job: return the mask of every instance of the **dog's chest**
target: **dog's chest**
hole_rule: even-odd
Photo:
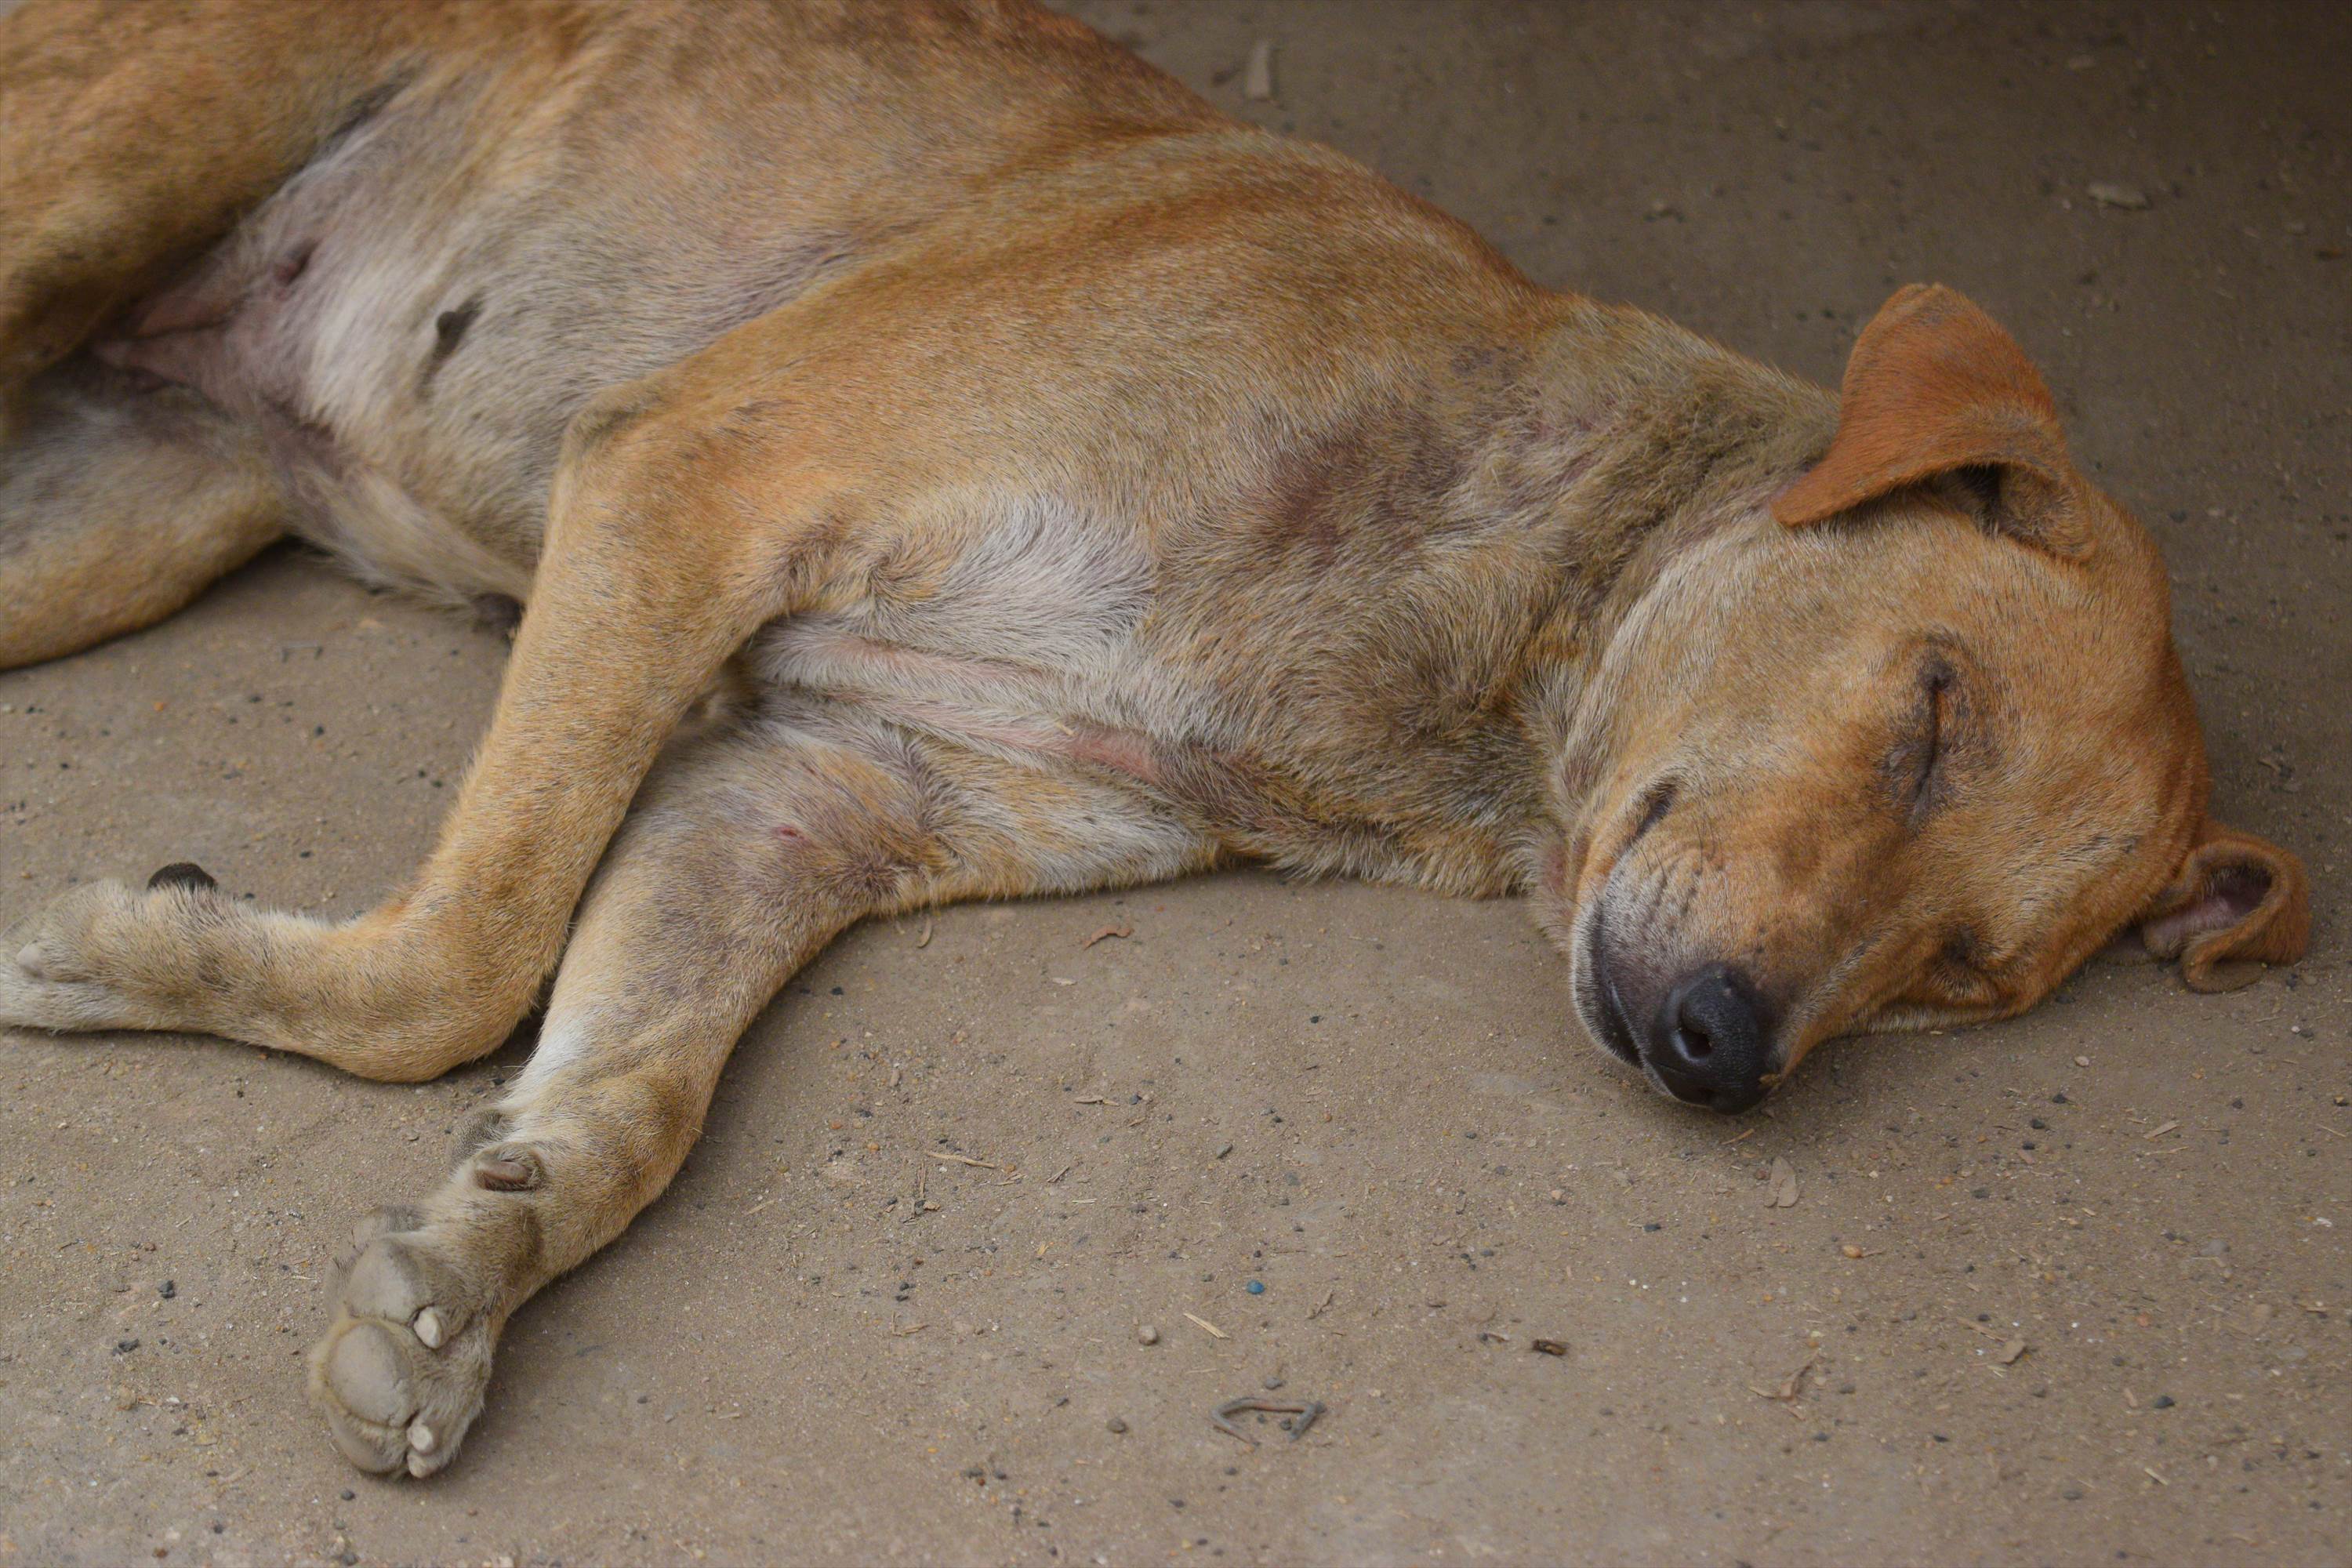
[[[1089,731],[1118,732],[1137,746],[1180,742],[1209,717],[1202,693],[1154,653],[1146,628],[1155,605],[1155,566],[1142,530],[1052,498],[975,498],[877,532],[821,592],[814,605],[764,630],[749,651],[749,664],[762,683],[844,705],[955,742],[1040,759],[1069,757]]]
[[[791,702],[813,701],[1047,772],[1073,769],[1118,781],[1181,812],[1230,850],[1282,864],[1491,893],[1518,875],[1498,824],[1519,813],[1498,805],[1517,787],[1504,726],[1488,723],[1434,733],[1409,680],[1390,689],[1332,634],[1345,614],[1370,618],[1367,599],[1334,586],[1329,601],[1289,616],[1256,611],[1234,572],[1204,571],[1196,542],[1177,548],[1140,522],[1053,498],[973,498],[947,517],[929,516],[880,531],[807,610],[765,628],[746,653],[755,680]],[[1391,703],[1399,710],[1377,729],[1394,743],[1372,744],[1338,712],[1352,706],[1360,720]]]

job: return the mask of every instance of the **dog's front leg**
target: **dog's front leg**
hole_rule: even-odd
[[[488,734],[430,859],[404,894],[340,925],[242,908],[194,867],[168,868],[142,889],[105,882],[78,890],[0,941],[0,1022],[56,1029],[195,1029],[310,1056],[369,1078],[411,1080],[433,1077],[498,1045],[531,1004],[562,948],[569,915],[656,751],[729,655],[761,623],[784,612],[822,503],[772,454],[747,470],[688,422],[635,413],[644,405],[624,392],[582,416],[558,479],[542,563]]]

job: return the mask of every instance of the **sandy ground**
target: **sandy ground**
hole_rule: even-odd
[[[466,1111],[518,1066],[528,1042],[428,1088],[382,1087],[203,1039],[9,1037],[0,1064],[0,1563],[1029,1562],[2346,1563],[2352,1552],[2352,1199],[2345,909],[2352,570],[2352,11],[2311,5],[1597,5],[1099,0],[1078,9],[1237,111],[1340,144],[1479,225],[1538,279],[1650,306],[1792,370],[1833,379],[1855,326],[1898,281],[1941,278],[1990,305],[2047,366],[2083,458],[2164,536],[2227,815],[2310,858],[2320,923],[2310,960],[2227,998],[2194,998],[2149,966],[2096,965],[2027,1021],[1958,1036],[1841,1042],[1762,1114],[1730,1123],[1669,1107],[1611,1070],[1571,1028],[1563,971],[1517,908],[1238,875],[1118,898],[965,910],[853,933],[751,1030],[685,1175],[623,1242],[520,1315],[463,1461],[431,1485],[362,1479],[335,1458],[300,1397],[299,1352],[323,1321],[320,1276],[354,1216],[436,1180]],[[0,681],[0,921],[84,877],[194,858],[262,900],[352,911],[418,858],[499,678],[499,639],[362,590],[294,552],[274,553],[161,629]],[[1274,1387],[1329,1407],[1301,1441],[1265,1426],[1251,1448],[1211,1427],[1213,1405]],[[1244,103],[1242,65],[1258,37],[1277,40],[1278,101]],[[2146,211],[2095,205],[2091,182],[2138,186]],[[1794,1169],[1795,1206],[1767,1208],[1764,1168]]]

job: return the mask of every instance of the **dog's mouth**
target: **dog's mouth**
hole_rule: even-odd
[[[1591,932],[1584,944],[1584,984],[1575,987],[1575,998],[1581,1019],[1589,1033],[1612,1054],[1629,1066],[1640,1068],[1643,1066],[1636,1039],[1606,962],[1605,922],[1597,917],[1591,921]]]

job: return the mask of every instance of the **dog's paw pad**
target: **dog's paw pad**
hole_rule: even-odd
[[[436,1255],[415,1226],[414,1211],[391,1210],[362,1222],[357,1253],[338,1270],[336,1319],[312,1354],[311,1393],[327,1419],[331,1440],[351,1463],[372,1471],[426,1476],[448,1464],[479,1410],[489,1371],[491,1342],[488,1327],[459,1270]]]
[[[313,1358],[313,1398],[324,1413],[332,1444],[352,1465],[373,1473],[405,1472],[419,1479],[432,1474],[449,1463],[480,1407],[488,1358],[468,1358],[452,1364],[420,1350],[385,1324],[341,1319]]]
[[[375,1323],[359,1322],[335,1340],[322,1367],[322,1375],[348,1414],[362,1421],[388,1427],[406,1426],[412,1410],[405,1362],[391,1334]]]

